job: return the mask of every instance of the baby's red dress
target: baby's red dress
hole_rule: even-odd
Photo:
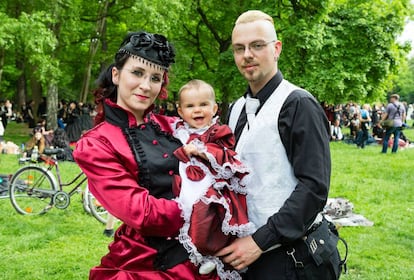
[[[216,264],[217,271],[221,279],[240,279],[238,272],[227,266],[214,256],[217,251],[230,244],[238,237],[242,237],[252,233],[254,226],[248,221],[246,201],[246,183],[248,179],[248,168],[237,159],[237,154],[233,150],[235,143],[235,138],[230,128],[226,125],[219,125],[217,122],[209,127],[198,129],[189,128],[184,122],[180,121],[176,125],[174,135],[185,145],[190,143],[196,146],[198,152],[203,153],[207,156],[208,160],[198,157],[187,157],[182,146],[173,153],[180,161],[180,176],[175,175],[173,182],[173,192],[178,196],[176,200],[182,209],[185,223],[180,230],[179,239],[190,254],[190,260],[197,265],[210,261]]]

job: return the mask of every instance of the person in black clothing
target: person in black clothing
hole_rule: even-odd
[[[75,101],[71,101],[69,104],[66,114],[65,123],[66,123],[65,130],[67,134],[68,138],[71,143],[74,142],[78,141],[81,136],[83,130],[80,118],[81,113],[77,104]]]
[[[337,279],[329,272],[331,268],[327,265],[315,266],[302,239],[309,231],[312,225],[319,225],[320,213],[326,204],[330,182],[331,164],[329,141],[330,137],[330,127],[323,109],[311,94],[285,80],[278,68],[278,61],[283,45],[277,38],[272,17],[260,11],[247,11],[236,20],[232,35],[232,45],[235,62],[239,70],[248,83],[247,92],[229,108],[228,124],[234,131],[237,143],[236,150],[242,161],[252,168],[252,176],[248,190],[247,202],[249,219],[256,225],[257,229],[252,235],[237,239],[230,245],[219,251],[217,255],[223,257],[223,261],[239,270],[247,269],[245,279],[267,279],[290,280],[299,278],[292,255],[305,264],[313,268],[315,279]]]
[[[61,151],[57,154],[57,158],[58,160],[69,161],[74,161],[72,153],[72,149],[70,148],[70,144],[69,139],[66,134],[66,131],[62,128],[57,128],[54,132],[54,136],[51,145],[55,148],[61,149]]]
[[[0,103],[0,120],[2,123],[3,129],[5,130],[7,126],[8,121],[7,116],[7,111],[5,106],[4,101],[1,100]]]
[[[33,100],[31,100],[27,102],[27,106],[25,110],[26,110],[27,116],[26,115],[29,129],[30,128],[34,128],[36,125],[34,114],[33,107],[35,103]]]
[[[378,105],[376,104],[374,104],[372,108],[371,117],[371,121],[373,125],[377,124],[380,121],[381,117],[381,111]]]
[[[62,99],[59,103],[58,112],[57,111],[58,127],[61,128],[65,128],[66,125],[65,120],[66,122],[67,108],[67,104],[66,100]]]
[[[42,97],[42,101],[39,103],[37,113],[37,117],[42,119],[45,118],[46,118],[47,112],[47,104],[46,97]]]

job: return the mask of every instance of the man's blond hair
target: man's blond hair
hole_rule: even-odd
[[[253,22],[258,21],[262,21],[266,22],[266,26],[272,27],[267,30],[272,33],[275,33],[270,36],[274,36],[273,40],[277,40],[277,34],[275,29],[274,24],[273,18],[269,15],[259,10],[250,10],[245,12],[239,16],[235,23],[235,27],[239,24],[244,24]]]
[[[235,23],[236,25],[238,24],[247,23],[259,20],[263,20],[268,21],[273,25],[274,25],[274,22],[272,17],[265,13],[259,10],[249,10],[240,15],[237,19]]]

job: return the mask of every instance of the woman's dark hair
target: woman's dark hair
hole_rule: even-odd
[[[96,79],[97,89],[93,90],[93,94],[95,98],[96,110],[97,114],[94,119],[94,126],[104,121],[105,115],[104,117],[103,103],[105,98],[109,98],[111,101],[116,102],[117,92],[116,85],[113,84],[112,79],[112,68],[115,67],[115,64],[111,64],[108,68],[101,72],[97,80]]]
[[[69,139],[67,135],[65,130],[62,128],[57,128],[54,132],[54,136],[52,142],[52,146],[56,147],[57,148],[64,148],[69,147]]]

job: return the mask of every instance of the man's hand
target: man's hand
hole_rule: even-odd
[[[221,257],[224,262],[229,264],[238,270],[242,270],[258,259],[263,252],[258,246],[251,236],[246,236],[248,237],[239,238],[235,240],[232,244],[220,250],[215,256]]]

